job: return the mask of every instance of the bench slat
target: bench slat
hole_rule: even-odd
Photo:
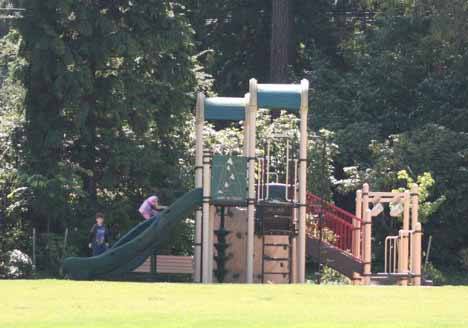
[[[156,257],[156,269],[158,273],[176,273],[193,274],[193,257],[189,256],[167,256],[161,255]]]
[[[156,256],[156,269],[157,273],[161,273],[168,274],[172,273],[177,274],[177,273],[186,274],[193,274],[193,256],[181,256],[161,255]],[[149,257],[142,265],[134,270],[136,272],[151,272],[151,257]]]

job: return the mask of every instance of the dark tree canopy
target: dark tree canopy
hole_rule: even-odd
[[[434,182],[429,191],[426,205],[432,208],[425,219],[425,236],[433,235],[432,261],[435,267],[466,273],[468,266],[467,208],[468,180],[468,82],[468,17],[465,0],[423,0],[405,1],[383,0],[286,0],[183,0],[177,1],[3,0],[0,6],[25,6],[24,18],[0,24],[0,210],[5,222],[0,240],[1,248],[10,249],[15,245],[27,251],[31,226],[47,234],[47,250],[52,252],[53,232],[62,232],[67,227],[78,227],[71,243],[76,254],[84,254],[83,231],[88,230],[94,211],[105,211],[109,224],[116,224],[123,230],[137,222],[136,209],[142,199],[150,193],[158,193],[166,204],[193,183],[192,110],[195,92],[201,89],[211,95],[244,96],[251,76],[262,82],[295,82],[305,77],[311,82],[309,123],[313,133],[322,144],[332,149],[322,161],[318,146],[311,154],[310,189],[326,186],[326,193],[342,207],[352,211],[357,183],[369,182],[376,189],[392,189],[406,186],[397,173],[404,170],[410,179],[429,175]],[[188,221],[179,227],[171,246],[177,252],[186,254],[192,252],[192,223]],[[376,226],[376,234],[394,233],[398,223],[388,217]]]

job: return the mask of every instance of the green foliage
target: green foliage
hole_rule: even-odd
[[[345,276],[341,274],[332,268],[325,265],[325,266],[322,267],[321,278],[321,283],[331,285],[329,284],[348,285],[350,284],[350,280]]]
[[[432,280],[433,284],[436,286],[441,286],[446,284],[447,280],[444,274],[439,270],[431,263],[428,263],[425,269],[424,274],[424,278],[428,280]]]
[[[42,276],[59,276],[63,260],[65,256],[75,256],[79,254],[77,246],[70,243],[70,239],[67,240],[67,244],[65,244],[65,234],[51,233],[50,234],[45,233],[36,235],[36,247],[37,275]]]
[[[269,51],[269,28],[270,23],[269,0],[253,1],[212,1],[204,0],[200,1],[186,0],[185,2],[189,11],[189,18],[196,32],[197,48],[205,54],[200,58],[209,73],[213,75],[215,91],[224,94],[243,96],[249,78],[255,76],[264,80],[269,72],[268,65]],[[255,48],[247,49],[245,44],[255,44]]]
[[[465,249],[460,250],[458,256],[459,254],[460,260],[460,264],[461,262],[462,267],[464,270],[468,271],[468,248],[463,248]]]
[[[192,31],[184,16],[183,7],[172,1],[148,1],[141,3],[70,1],[28,1],[25,17],[17,26],[21,36],[20,59],[16,72],[26,89],[25,110],[25,137],[20,179],[32,192],[32,217],[35,226],[42,230],[61,232],[67,227],[77,227],[87,232],[94,211],[105,211],[108,224],[118,223],[122,230],[136,223],[138,205],[149,193],[158,192],[164,201],[171,202],[175,196],[173,190],[185,189],[179,178],[178,160],[182,157],[187,136],[183,127],[191,101],[190,94],[195,86],[194,63],[192,48]]]
[[[30,252],[32,226],[46,235],[38,243],[38,264],[40,270],[57,274],[62,253],[59,241],[66,227],[73,228],[67,253],[86,255],[85,236],[93,220],[93,213],[98,210],[105,211],[108,225],[118,225],[121,234],[138,220],[137,207],[148,194],[157,192],[167,204],[189,185],[179,165],[179,160],[184,158],[188,144],[188,110],[192,102],[191,93],[198,82],[209,89],[209,78],[193,56],[192,31],[179,4],[167,1],[148,1],[144,3],[90,3],[86,1],[27,1],[25,16],[17,25],[18,32],[14,31],[1,40],[0,61],[2,79],[0,93],[0,212],[5,216],[6,226],[1,238],[2,252],[17,248]],[[189,252],[192,246],[186,244],[190,224],[181,225],[182,244],[176,242],[179,252]]]
[[[333,132],[322,128],[318,133],[312,133],[308,151],[309,157],[308,175],[307,176],[308,190],[318,195],[325,200],[330,201],[332,197],[332,188],[336,181],[334,176],[335,172],[334,162],[339,152],[338,145],[334,142],[335,136]]]
[[[465,3],[457,2],[434,1],[408,3],[398,13],[391,9],[378,16],[375,24],[363,33],[359,30],[350,34],[343,44],[346,70],[338,70],[318,49],[308,52],[310,71],[305,70],[315,90],[310,102],[313,106],[311,125],[318,129],[324,127],[335,132],[335,140],[340,150],[334,163],[338,191],[346,193],[338,199],[344,200],[340,206],[351,208],[353,196],[345,194],[353,191],[364,181],[370,182],[373,190],[390,190],[408,186],[408,179],[398,179],[398,172],[403,169],[422,189],[421,217],[427,222],[424,226],[425,236],[432,235],[434,239],[433,261],[440,267],[447,265],[461,266],[456,253],[467,247],[465,230],[467,209],[462,198],[467,192],[466,158],[468,143],[465,124],[468,113],[466,94],[467,40],[463,32],[466,27]],[[380,220],[376,240],[397,229],[391,220]]]
[[[32,254],[31,250],[32,246],[28,226],[23,224],[20,222],[7,222],[5,226],[0,229],[1,233],[0,238],[0,255],[4,256],[7,252],[18,249],[28,253],[26,254]]]
[[[430,189],[434,186],[435,182],[430,172],[425,172],[421,175],[418,176],[416,181],[410,176],[406,170],[402,170],[397,173],[397,179],[406,183],[406,188],[399,188],[399,191],[410,190],[415,184],[418,186],[419,202],[419,218],[420,222],[425,223],[428,217],[437,211],[446,199],[444,195],[433,202],[427,201],[430,196]]]
[[[209,1],[205,0],[184,0],[188,10],[189,18],[196,32],[197,47],[203,55],[201,59],[207,70],[215,79],[214,91],[221,94],[236,96],[243,96],[248,87],[248,80],[253,77],[263,82],[269,81],[270,44],[271,32],[271,19],[272,11],[271,0],[254,1],[236,0]],[[329,20],[329,13],[332,8],[331,2],[327,0],[312,1],[302,0],[295,0],[293,4],[294,19],[292,19],[291,52],[291,76],[303,71],[304,63],[309,62],[305,54],[311,49],[321,48],[325,54],[335,62],[339,61],[337,54],[338,45],[340,41],[335,25]]]

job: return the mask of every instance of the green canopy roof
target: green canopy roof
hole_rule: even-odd
[[[224,97],[212,97],[210,98],[206,98],[204,103],[205,117],[206,120],[215,120],[236,121],[240,121],[245,119],[245,107],[246,103],[244,98]]]

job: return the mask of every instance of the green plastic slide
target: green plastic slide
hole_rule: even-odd
[[[66,258],[63,264],[63,271],[66,277],[73,279],[82,280],[102,279],[116,277],[122,274],[132,271],[139,266],[170,236],[170,232],[179,221],[187,217],[196,207],[201,205],[202,199],[202,189],[194,189],[181,197],[177,200],[169,207],[162,212],[159,220],[148,220],[139,224],[131,230],[118,241],[111,248],[101,255],[94,257],[82,258],[74,257]]]

